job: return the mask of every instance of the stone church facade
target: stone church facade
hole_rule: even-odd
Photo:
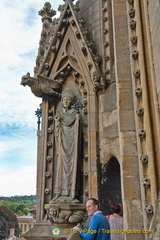
[[[159,13],[160,7],[159,0],[150,1],[146,0],[78,0],[80,1],[65,0],[64,5],[60,5],[58,9],[61,13],[59,18],[54,18],[55,12],[47,2],[39,13],[42,18],[42,30],[33,78],[28,74],[22,77],[22,84],[30,86],[31,90],[35,96],[42,98],[42,121],[41,128],[38,133],[37,188],[37,228],[41,229],[42,239],[56,239],[46,229],[57,224],[72,226],[80,220],[84,220],[85,203],[88,198],[93,197],[98,199],[105,214],[110,214],[110,206],[112,202],[121,202],[123,207],[124,230],[140,230],[141,233],[124,234],[124,239],[138,240],[158,239],[159,217],[158,210],[160,209],[159,202],[160,172],[160,119],[159,105],[160,101],[160,57],[159,53],[160,49],[160,17]],[[55,131],[55,116],[61,105],[61,97],[64,90],[68,88],[72,90],[80,104],[74,106],[81,118],[80,123],[82,132],[81,139],[81,144],[79,156],[78,175],[80,187],[76,196],[79,202],[73,203],[65,200],[61,202],[53,201],[55,194],[54,184],[56,180],[57,171],[58,152],[56,148]],[[59,212],[58,218],[53,218],[53,214],[48,214],[56,208]],[[39,239],[32,231],[26,238],[31,239]],[[66,236],[59,235],[59,239],[66,239]],[[152,230],[145,234],[143,230]],[[67,220],[63,221],[63,214]],[[78,215],[79,219],[74,217]]]

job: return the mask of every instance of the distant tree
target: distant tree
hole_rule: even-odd
[[[18,236],[20,232],[20,227],[19,229],[17,218],[11,210],[4,206],[0,206],[0,240],[5,239],[3,238],[8,238],[10,233],[10,228],[14,228],[15,230],[15,235]]]
[[[28,207],[26,207],[23,209],[23,213],[26,215],[30,212]]]

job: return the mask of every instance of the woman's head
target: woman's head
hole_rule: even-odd
[[[122,212],[122,207],[120,203],[114,203],[116,202],[112,203],[111,208],[112,214],[115,213],[119,214],[120,213]]]

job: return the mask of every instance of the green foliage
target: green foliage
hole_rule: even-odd
[[[5,206],[9,209],[13,211],[15,214],[19,214],[23,215],[23,214],[27,215],[29,212],[29,208],[30,204],[34,203],[36,199],[36,196],[34,195],[30,195],[32,196],[22,196],[6,197],[0,197],[0,206]]]
[[[20,232],[20,227],[19,229],[17,218],[12,211],[8,209],[8,208],[4,206],[0,206],[0,240],[6,238],[8,238],[10,233],[10,228],[14,228],[15,230],[15,235],[18,236]]]
[[[23,212],[26,216],[29,212],[29,209],[30,208],[26,207],[23,209]]]

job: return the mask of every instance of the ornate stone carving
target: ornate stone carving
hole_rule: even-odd
[[[83,103],[86,107],[87,103],[87,99],[83,99]]]
[[[69,9],[66,11],[68,16],[71,16],[71,10]]]
[[[21,85],[25,86],[28,85],[30,87],[33,94],[38,97],[42,97],[45,94],[49,95],[53,95],[59,97],[60,95],[59,93],[55,91],[57,89],[61,87],[62,84],[63,83],[57,80],[50,79],[41,75],[38,75],[37,78],[34,78],[30,76],[30,73],[25,74],[27,75],[22,76]]]
[[[136,96],[138,97],[142,95],[142,88],[136,88],[135,93]]]
[[[59,30],[57,33],[57,37],[60,38],[62,37],[62,34]]]
[[[87,45],[89,48],[93,48],[95,45],[93,41],[94,40],[89,40],[91,41],[87,41]]]
[[[133,8],[129,10],[129,15],[130,17],[134,17],[135,15],[135,8],[134,10]]]
[[[53,145],[54,144],[50,141],[49,142],[48,140],[47,145],[50,149]]]
[[[133,29],[136,27],[136,21],[135,20],[131,20],[130,23],[130,28]]]
[[[150,187],[150,179],[146,178],[145,177],[142,181],[142,183],[145,188]]]
[[[56,52],[56,46],[54,44],[51,49],[52,49],[52,52]]]
[[[80,115],[77,110],[72,107],[76,99],[75,93],[71,89],[67,88],[62,92],[62,108],[57,111],[55,118],[55,137],[57,157],[57,161],[56,178],[55,182],[54,191],[55,196],[49,203],[66,202],[79,202],[76,198],[78,194],[77,189],[78,191],[77,182],[77,172],[80,170],[77,167],[80,158],[78,149],[80,149]]]
[[[84,191],[85,195],[88,195],[88,190],[87,189]]]
[[[49,188],[45,188],[45,194],[48,194],[46,195],[50,194],[50,189]]]
[[[90,62],[88,62],[87,65],[90,70],[92,66],[92,63]]]
[[[83,35],[89,35],[90,33],[89,29],[87,28],[82,28],[82,31]]]
[[[46,158],[48,162],[51,162],[52,161],[52,157],[51,156],[47,156],[47,158]]]
[[[104,85],[102,83],[103,78],[102,77],[100,73],[101,72],[95,71],[94,71],[92,75],[93,79],[94,87],[94,91],[97,92],[99,90],[104,88]]]
[[[104,12],[107,12],[108,8],[107,10],[107,7],[105,7],[101,10]]]
[[[109,20],[108,19],[107,17],[103,17],[103,21],[105,22]]]
[[[52,173],[50,172],[46,172],[46,177],[48,178],[52,176]]]
[[[84,173],[85,178],[86,177],[88,177],[88,172],[86,170]]]
[[[80,39],[81,37],[80,32],[78,31],[75,32],[77,38]]]
[[[104,29],[103,32],[105,34],[109,33],[108,32],[108,29]]]
[[[146,136],[146,131],[144,129],[140,129],[138,132],[138,135],[142,141]]]
[[[78,23],[82,25],[86,23],[85,22],[84,18],[80,18],[78,21]]]
[[[87,115],[88,113],[87,109],[85,107],[84,112],[84,114]]]
[[[77,13],[80,9],[79,2],[76,2],[75,6],[73,8]]]
[[[87,90],[85,88],[83,91],[84,96],[85,95],[87,95]]]
[[[132,43],[132,44],[136,44],[137,42],[137,36],[132,36],[130,39]]]
[[[137,78],[140,76],[140,69],[135,69],[133,73],[134,77]]]
[[[86,122],[84,122],[84,127],[88,127],[88,123]]]
[[[87,51],[86,47],[82,47],[81,49],[84,55],[87,55]]]
[[[74,72],[74,76],[75,78],[79,77],[79,72]]]
[[[106,75],[110,74],[110,69],[106,69],[105,73]]]
[[[72,18],[71,23],[74,27],[75,23],[75,20],[73,19]]]
[[[146,204],[145,208],[145,212],[148,214],[153,214],[153,206],[150,204]]]
[[[107,62],[110,58],[109,56],[104,56],[104,58]]]
[[[64,25],[65,23],[65,26],[68,22],[68,20],[67,19],[63,19],[62,21]]]
[[[50,66],[49,63],[45,63],[44,66],[46,70],[48,70]]]
[[[135,61],[138,57],[139,52],[135,50],[135,51],[132,52],[132,57]]]
[[[63,210],[58,208],[58,206],[54,205],[56,206],[51,205],[49,209],[45,210],[47,211],[47,217],[50,221],[52,223],[78,223],[82,221],[86,220],[87,217],[85,212],[84,212],[80,210]]]
[[[136,112],[138,116],[139,116],[143,115],[144,111],[144,108],[140,107],[136,109]]]
[[[48,121],[53,121],[54,117],[53,119],[53,116],[49,116],[48,119]]]
[[[52,128],[48,128],[48,133],[51,134],[53,133],[53,129]]]
[[[104,47],[108,47],[109,46],[109,42],[105,42],[104,45]]]
[[[47,1],[44,5],[43,9],[38,12],[39,15],[42,16],[42,20],[48,17],[48,18],[52,18],[55,14],[56,16],[56,11],[52,10],[51,8],[51,4],[48,2]]]
[[[149,163],[148,162],[148,156],[146,155],[141,155],[140,159],[143,164]]]

